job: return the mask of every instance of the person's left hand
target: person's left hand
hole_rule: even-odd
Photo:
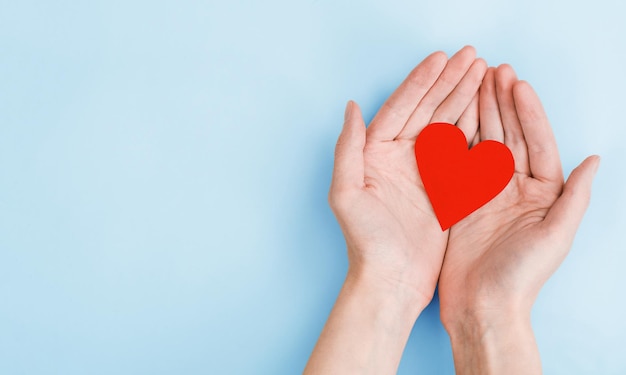
[[[599,163],[598,156],[587,157],[571,174],[565,184],[555,137],[537,94],[527,82],[519,80],[510,65],[503,65],[495,69],[489,68],[480,91],[480,130],[475,141],[494,140],[503,143],[510,148],[515,160],[515,173],[505,189],[492,200],[456,224],[451,229],[439,283],[441,320],[451,337],[457,373],[541,373],[541,365],[530,322],[531,308],[540,290],[568,253],[578,227],[589,203],[593,178]]]

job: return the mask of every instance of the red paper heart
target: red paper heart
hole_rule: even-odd
[[[424,128],[417,138],[415,145],[415,154],[419,172],[428,196],[441,227],[444,231],[488,202],[500,193],[512,178],[514,171],[514,161],[511,151],[502,143],[496,141],[488,140],[481,142],[469,150],[465,137],[460,129],[453,125],[445,123],[433,123]]]

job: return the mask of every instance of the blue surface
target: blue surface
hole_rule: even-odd
[[[358,101],[368,119],[415,64],[437,48],[451,53],[465,44],[473,44],[492,66],[506,61],[536,87],[553,122],[566,174],[587,155],[598,152],[603,157],[590,208],[567,260],[543,289],[532,313],[545,371],[549,374],[626,374],[626,303],[624,299],[626,254],[623,236],[626,228],[624,90],[626,83],[626,6],[620,1],[573,2],[431,1],[260,1],[1,1],[0,8],[0,374],[294,374],[302,370],[341,285],[347,267],[343,238],[326,203],[335,140],[341,127],[344,104],[349,98]],[[399,374],[453,374],[453,364],[447,335],[440,324],[436,299],[417,321],[400,367]]]

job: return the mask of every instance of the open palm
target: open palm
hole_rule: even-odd
[[[528,83],[518,80],[510,66],[504,65],[496,69],[489,68],[480,90],[480,123],[479,140],[491,139],[505,143],[512,151],[515,161],[514,177],[500,195],[452,227],[441,273],[439,288],[443,324],[453,324],[469,311],[480,316],[501,316],[515,310],[529,313],[538,291],[567,255],[577,228],[588,204],[592,177],[599,161],[597,157],[589,157],[573,171],[567,183],[563,184],[563,176],[556,143],[548,121],[538,98]]]
[[[429,123],[435,121],[459,123],[470,139],[476,131],[477,122],[464,119],[476,117],[478,110],[478,90],[487,68],[484,61],[476,58],[473,47],[465,47],[448,60],[442,52],[432,54],[416,67],[386,102],[366,130],[358,105],[349,103],[346,113],[346,121],[337,145],[333,178],[329,199],[346,238],[351,267],[366,268],[370,274],[377,274],[384,280],[409,285],[426,304],[431,300],[439,274],[448,238],[448,231],[442,233],[425,192],[415,163],[414,144],[418,133]]]

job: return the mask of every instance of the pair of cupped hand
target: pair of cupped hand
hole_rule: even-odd
[[[565,183],[554,136],[539,98],[528,83],[519,79],[510,65],[489,68],[484,60],[476,57],[475,48],[466,46],[450,58],[441,52],[432,53],[414,69],[383,105],[367,128],[358,105],[351,101],[347,105],[344,125],[336,146],[335,162],[329,201],[346,238],[350,275],[369,279],[372,283],[398,290],[417,307],[424,308],[430,301],[438,284],[442,322],[449,331],[469,319],[494,322],[513,316],[529,317],[532,305],[541,287],[567,255],[579,224],[589,203],[592,181],[599,164],[599,156],[587,157],[571,174]],[[515,162],[515,172],[510,182],[498,196],[446,231],[442,231],[423,186],[415,160],[414,148],[416,137],[424,127],[433,122],[453,123],[462,130],[470,147],[484,140],[494,140],[504,143],[512,152]]]

